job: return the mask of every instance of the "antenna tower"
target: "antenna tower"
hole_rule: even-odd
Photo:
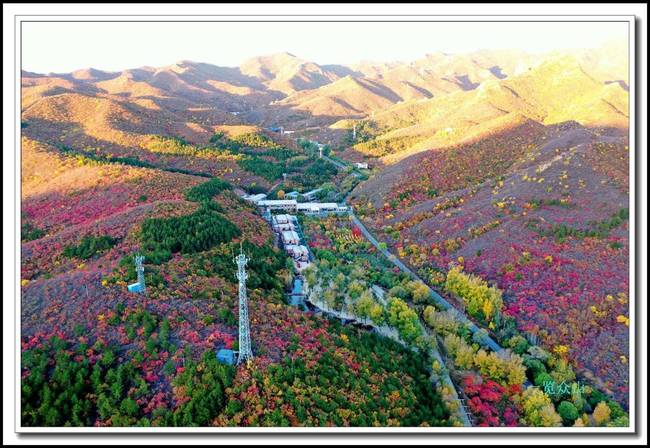
[[[246,269],[246,265],[249,260],[244,254],[240,243],[240,253],[234,260],[238,267],[236,276],[239,281],[239,354],[237,362],[238,365],[245,361],[251,360],[253,357],[251,346],[247,298],[246,283],[248,276]]]
[[[145,257],[141,255],[136,255],[135,258],[136,271],[137,275],[137,280],[140,286],[140,290],[143,294],[145,291],[145,287],[144,268],[143,264]]]

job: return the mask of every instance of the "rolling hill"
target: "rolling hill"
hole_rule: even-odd
[[[575,56],[562,55],[547,58],[522,73],[502,79],[493,79],[485,81],[472,90],[464,91],[460,90],[446,95],[398,104],[374,114],[368,120],[377,131],[367,141],[356,145],[349,153],[352,158],[354,152],[373,157],[383,157],[382,163],[389,164],[416,152],[433,148],[440,148],[481,138],[523,117],[541,124],[551,124],[574,120],[586,126],[626,130],[628,119],[628,93],[621,84],[601,82],[590,75],[583,67]]]

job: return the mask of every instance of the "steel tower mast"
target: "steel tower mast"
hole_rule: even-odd
[[[245,268],[248,261],[240,246],[240,254],[235,257],[235,262],[238,266],[238,270],[236,276],[239,281],[239,352],[237,364],[240,364],[244,361],[252,360],[253,356],[251,346],[249,323],[246,283],[248,276]]]
[[[136,255],[135,258],[136,271],[137,275],[137,280],[140,286],[140,292],[144,293],[145,291],[145,286],[144,269],[143,264],[145,257],[141,255]]]

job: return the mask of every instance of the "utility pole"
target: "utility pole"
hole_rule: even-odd
[[[237,362],[238,365],[245,361],[252,360],[253,356],[251,346],[248,309],[246,285],[246,281],[248,277],[246,270],[246,265],[248,261],[240,245],[240,254],[235,259],[238,269],[236,276],[239,281],[239,354]]]

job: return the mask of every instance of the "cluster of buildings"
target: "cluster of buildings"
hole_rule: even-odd
[[[267,212],[302,213],[306,215],[323,215],[331,213],[348,213],[348,207],[331,202],[299,202],[295,199],[282,199],[274,200],[266,199],[268,195],[262,194],[256,194],[252,195],[246,195],[242,196],[243,199],[254,204],[259,207],[262,211]],[[306,194],[315,194],[313,191]]]
[[[285,214],[279,214],[271,217],[271,225],[274,231],[277,233],[284,248],[293,261],[296,272],[300,273],[310,265],[309,255],[309,251],[307,247],[303,245],[300,236],[297,231],[296,216]]]

